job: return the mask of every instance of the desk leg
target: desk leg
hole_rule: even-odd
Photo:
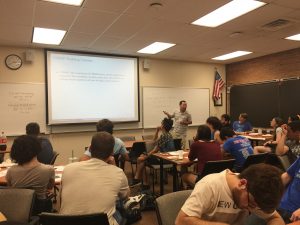
[[[164,193],[164,185],[163,172],[164,172],[163,165],[163,161],[165,160],[161,159],[160,160],[160,195],[161,197]]]
[[[173,174],[173,192],[176,192],[177,190],[177,176],[178,176],[177,172],[177,168],[176,164],[173,164],[173,172],[172,170]]]

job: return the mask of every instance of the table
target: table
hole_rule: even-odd
[[[248,133],[250,134],[240,135],[240,136],[244,137],[250,140],[251,141],[251,145],[254,146],[254,142],[256,147],[257,146],[259,141],[264,141],[271,140],[273,136],[271,134],[267,134],[263,135],[265,134],[253,133]]]
[[[55,185],[60,185],[61,181],[62,171],[63,173],[64,166],[55,166]],[[0,168],[0,185],[5,186],[7,185],[7,182],[5,177],[6,173],[6,172],[8,168]]]
[[[178,155],[171,155],[171,153],[156,153],[152,155],[160,160],[160,195],[163,195],[164,193],[163,170],[163,162],[166,161],[169,163],[173,164],[173,190],[174,192],[177,191],[177,165],[186,165],[190,163],[190,161],[188,158],[189,151],[184,151],[183,159],[178,159]]]

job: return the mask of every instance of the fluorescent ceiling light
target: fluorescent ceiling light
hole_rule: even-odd
[[[33,38],[32,42],[35,43],[45,44],[58,45],[60,44],[66,32],[67,31],[61,30],[52,29],[44,28],[34,27]]]
[[[79,6],[83,5],[82,4],[83,0],[42,0],[45,1],[64,4],[70,5]]]
[[[244,51],[237,51],[223,55],[222,55],[211,59],[218,60],[225,60],[238,57],[241,56],[249,54],[253,53],[252,52]]]
[[[292,36],[290,36],[285,38],[285,39],[297,41],[300,41],[300,33]]]
[[[174,46],[176,44],[169,43],[159,42],[155,42],[151,44],[142,49],[139,50],[138,53],[155,54],[169,48]]]
[[[192,24],[202,26],[212,27],[216,27],[227,22],[247,13],[262,6],[266,4],[266,3],[260,1],[252,0],[234,0],[230,2],[217,9],[193,22],[192,23]]]

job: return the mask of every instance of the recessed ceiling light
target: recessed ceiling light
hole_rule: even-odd
[[[285,38],[285,39],[297,41],[300,41],[300,33],[292,36],[290,36]]]
[[[71,5],[77,6],[81,6],[83,1],[85,0],[42,0],[45,1],[56,3]]]
[[[55,45],[59,45],[64,37],[66,31],[62,30],[51,29],[45,28],[34,27],[33,38],[32,42],[34,43],[47,44]]]
[[[233,0],[219,8],[204,16],[193,22],[192,23],[192,24],[202,26],[212,27],[216,27],[227,22],[247,13],[262,6],[266,4],[266,3],[260,1],[252,0]]]
[[[223,55],[213,58],[211,59],[218,60],[225,60],[238,57],[249,54],[253,53],[252,52],[244,51],[237,51]]]
[[[169,48],[174,46],[176,44],[169,43],[159,42],[155,42],[151,44],[142,49],[139,50],[138,53],[153,54],[155,54]]]

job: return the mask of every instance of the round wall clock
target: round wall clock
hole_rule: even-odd
[[[8,55],[5,59],[5,65],[10,69],[15,70],[19,69],[22,65],[22,60],[20,56],[13,54]]]

